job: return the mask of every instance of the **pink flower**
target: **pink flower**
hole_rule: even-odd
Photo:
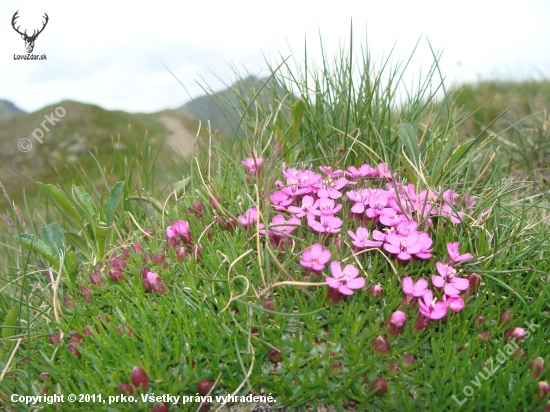
[[[383,178],[392,179],[393,177],[393,175],[387,165],[388,164],[382,163],[381,163],[376,167],[376,171],[378,172],[378,177]]]
[[[301,223],[299,219],[293,217],[286,221],[284,215],[278,215],[273,218],[270,227],[275,231],[269,230],[268,231],[269,236],[280,236],[285,234],[277,232],[283,232],[289,234],[297,228]],[[260,230],[260,234],[265,235],[266,231],[264,230]],[[264,228],[264,224],[260,224],[260,228]]]
[[[346,266],[342,272],[340,261],[333,261],[330,267],[333,277],[326,276],[326,281],[329,287],[337,289],[342,295],[351,295],[354,293],[353,289],[359,289],[365,287],[365,279],[356,277],[359,275],[359,270],[351,264],[346,265]]]
[[[402,281],[402,289],[405,294],[409,296],[418,297],[422,297],[424,293],[428,286],[428,282],[424,279],[420,279],[414,284],[411,277],[405,277]]]
[[[360,189],[356,190],[353,190],[346,193],[347,197],[352,201],[356,203],[354,205],[351,209],[352,213],[360,214],[364,213],[365,209],[368,204],[370,193],[371,193],[369,189]]]
[[[439,288],[444,287],[444,291],[446,295],[451,296],[458,296],[461,292],[469,288],[469,283],[468,279],[461,278],[455,277],[457,272],[454,268],[448,265],[443,264],[439,262],[436,262],[436,267],[441,276],[432,275],[432,282],[435,287]]]
[[[179,220],[179,221],[175,223],[173,227],[176,232],[181,236],[185,236],[185,235],[189,234],[189,224],[187,221]]]
[[[386,226],[393,227],[397,226],[400,222],[408,219],[404,216],[399,214],[392,208],[384,208],[379,216],[380,223],[381,223]]]
[[[314,198],[311,196],[307,195],[303,197],[302,201],[302,205],[301,207],[291,206],[288,207],[288,210],[297,217],[300,218],[307,215],[309,216],[310,214],[309,210],[312,208],[315,202]]]
[[[285,193],[279,190],[270,194],[270,199],[272,204],[276,210],[284,210],[284,208],[292,203],[292,198],[291,198]]]
[[[366,211],[367,216],[372,219],[376,218],[381,215],[386,208],[392,210],[392,208],[388,208],[389,198],[389,192],[381,189],[377,189],[370,194],[368,203],[370,207]]]
[[[341,226],[343,225],[343,221],[337,217],[331,216],[321,216],[320,222],[312,218],[308,218],[308,225],[314,230],[320,233],[337,233],[341,231]]]
[[[468,260],[472,259],[472,254],[468,253],[461,255],[459,255],[459,244],[460,243],[457,242],[453,243],[447,243],[447,248],[450,259],[455,263],[457,263]]]
[[[241,224],[246,227],[253,224],[257,221],[258,216],[256,208],[250,208],[245,212],[245,216],[241,215],[238,216],[238,219]]]
[[[370,176],[374,177],[378,175],[378,172],[368,164],[364,164],[358,169],[351,165],[345,173],[347,175],[354,179]]]
[[[422,243],[419,242],[419,236],[418,232],[412,232],[407,237],[403,236],[393,233],[389,233],[386,237],[384,245],[384,249],[390,253],[397,254],[398,259],[403,260],[408,260],[415,254],[421,251],[423,247]]]
[[[156,273],[152,272],[148,272],[146,276],[146,279],[144,279],[144,284],[146,288],[146,289],[155,291],[156,292],[162,295],[166,295],[166,292],[161,277]]]
[[[432,320],[437,320],[441,319],[445,317],[447,313],[447,302],[437,302],[437,299],[433,299],[433,295],[430,290],[426,290],[423,295],[419,302],[419,309],[421,314]]]
[[[371,247],[380,247],[383,243],[385,236],[384,234],[376,230],[373,231],[373,238],[377,240],[374,241],[369,239],[369,232],[366,228],[358,227],[356,231],[356,234],[349,230],[348,233],[353,240],[352,243],[355,246],[361,249]]]
[[[392,313],[388,322],[388,333],[392,336],[397,336],[403,329],[406,322],[406,316],[404,312],[400,311],[395,311],[397,312]]]
[[[176,236],[176,231],[174,227],[172,226],[168,226],[166,229],[166,235],[168,239],[175,238]]]
[[[336,199],[340,198],[343,194],[339,191],[349,183],[353,183],[348,181],[345,177],[342,177],[334,181],[331,177],[327,179],[316,184],[316,186],[318,189],[317,196],[320,198],[327,198]]]
[[[432,250],[428,248],[430,248],[433,242],[432,238],[426,233],[424,232],[418,232],[419,234],[419,241],[422,245],[422,247],[421,251],[415,254],[416,257],[422,259],[428,259],[432,257]]]
[[[418,223],[415,221],[410,221],[406,219],[403,220],[402,220],[396,225],[396,229],[397,233],[403,236],[408,236],[410,233],[415,232],[418,227]]]
[[[299,263],[306,268],[310,268],[315,271],[319,271],[323,270],[325,265],[331,258],[331,254],[330,250],[324,250],[321,244],[314,244],[309,248],[305,250],[302,254],[302,259]]]
[[[254,175],[258,172],[259,172],[262,166],[263,162],[263,158],[255,158],[257,159],[252,158],[248,158],[244,161],[242,161],[242,163],[249,171],[249,175]]]
[[[444,295],[443,300],[443,301],[447,303],[448,307],[450,308],[452,312],[458,312],[462,310],[464,308],[465,304],[463,300],[458,296],[452,296],[448,298]]]
[[[332,216],[341,210],[343,206],[341,204],[335,205],[334,199],[326,198],[319,198],[314,204],[310,211],[311,214],[317,216]]]

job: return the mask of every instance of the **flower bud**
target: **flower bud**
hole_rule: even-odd
[[[168,412],[169,410],[169,404],[165,403],[159,403],[155,405],[154,405],[152,409],[152,412]]]
[[[408,366],[409,366],[413,363],[415,359],[414,355],[410,354],[411,355],[406,355],[403,360],[404,363]]]
[[[131,246],[134,252],[139,255],[142,253],[142,248],[140,243],[136,241],[135,241],[131,243]]]
[[[152,253],[151,252],[147,252],[144,257],[144,262],[147,263],[152,262],[154,261],[154,257]]]
[[[109,272],[110,277],[113,281],[118,283],[119,279],[121,281],[124,281],[124,276],[120,270],[121,269],[116,268],[112,268]]]
[[[162,278],[157,274],[153,272],[149,272],[147,275],[147,279],[146,280],[149,284],[152,290],[162,295],[166,295],[166,292],[164,287],[163,284]]]
[[[479,333],[478,338],[480,340],[489,340],[491,336],[491,332],[485,331]]]
[[[122,252],[121,257],[123,260],[127,260],[130,256],[130,251],[128,249],[124,249]]]
[[[72,332],[69,337],[69,340],[72,342],[76,343],[80,345],[80,341],[84,340],[83,339],[82,335],[76,332]]]
[[[517,342],[521,341],[525,336],[526,333],[524,329],[519,327],[516,327],[511,329],[506,333],[505,338],[505,343],[507,343],[511,340],[515,340]]]
[[[210,197],[209,202],[211,206],[215,209],[221,208],[221,206],[220,199],[217,197]]]
[[[484,325],[486,321],[485,317],[481,314],[478,314],[475,319],[477,325],[480,326]]]
[[[264,309],[272,311],[274,311],[274,301],[272,300],[266,300],[263,305]]]
[[[549,394],[550,390],[550,386],[548,382],[549,381],[540,381],[538,384],[538,388],[537,393],[539,400],[541,400],[547,396]]]
[[[93,333],[89,327],[85,327],[83,331],[84,335],[89,336],[93,336]]]
[[[481,283],[481,278],[478,274],[474,273],[470,275],[469,275],[467,279],[469,281],[469,285],[468,289],[471,294],[475,293],[479,287]]]
[[[54,344],[59,344],[61,341],[60,335],[58,334],[51,334],[50,336],[49,343],[53,345]]]
[[[382,336],[378,336],[373,342],[373,346],[375,351],[383,355],[389,352],[389,343],[386,337]]]
[[[369,290],[371,296],[376,297],[382,297],[383,295],[383,289],[380,284],[378,284],[374,286]]]
[[[506,325],[510,323],[512,319],[513,315],[512,314],[509,310],[505,310],[501,312],[498,325]]]
[[[165,256],[162,252],[158,252],[155,256],[154,260],[156,264],[163,264],[165,260]]]
[[[545,365],[544,359],[541,357],[537,357],[531,362],[530,369],[531,372],[534,372],[533,376],[533,380],[539,377],[542,373],[544,371]]]
[[[119,382],[118,385],[119,388],[122,393],[127,396],[132,396],[134,395],[134,391],[132,387],[128,384],[123,382]]]
[[[179,263],[183,263],[185,257],[188,256],[188,253],[186,248],[184,247],[180,247],[177,253],[177,258]]]
[[[154,233],[152,229],[144,229],[144,232],[147,234],[143,236],[146,243],[148,243],[150,238],[152,238],[154,235]]]
[[[399,365],[396,363],[391,363],[388,367],[388,372],[393,375],[398,375],[401,373],[401,369]]]
[[[120,325],[117,327],[117,331],[121,334],[125,333],[128,336],[133,337],[135,336],[132,330],[126,325]]]
[[[211,404],[211,403],[207,401],[208,402],[202,402],[199,406],[198,412],[206,412],[210,410]]]
[[[510,356],[511,359],[514,360],[516,359],[521,362],[525,361],[527,357],[526,353],[522,348],[518,348],[517,351]]]
[[[342,368],[342,363],[337,361],[334,361],[330,366],[331,371],[335,374],[339,374],[341,372]]]
[[[104,286],[105,284],[105,283],[101,277],[96,273],[92,273],[89,277],[91,283],[98,286]]]
[[[80,288],[83,295],[84,300],[88,303],[91,303],[92,301],[91,293],[91,288],[86,286],[81,286]]]
[[[334,241],[335,248],[337,253],[340,253],[342,249],[342,240],[341,236],[338,236]]]
[[[417,303],[415,298],[413,297],[415,296],[406,295],[402,298],[401,307],[403,309],[404,309],[408,307],[414,307]]]
[[[207,395],[213,387],[214,383],[213,381],[207,378],[201,380],[198,384],[198,392],[202,395]]]
[[[198,200],[194,200],[192,204],[191,211],[193,213],[200,219],[202,218],[202,214],[204,210],[204,207],[202,203]]]
[[[65,295],[64,298],[64,303],[67,308],[72,309],[74,306],[72,302],[72,299],[70,295]]]
[[[339,303],[342,298],[342,294],[337,290],[339,289],[329,287],[328,290],[327,295],[327,299],[332,302],[335,303]]]
[[[372,384],[371,387],[372,390],[376,390],[375,395],[376,396],[380,396],[384,395],[387,391],[387,383],[381,378],[376,378]]]
[[[196,259],[196,260],[200,260],[202,257],[202,253],[200,248],[199,245],[193,245],[191,249],[190,255]]]
[[[81,355],[76,346],[74,343],[69,343],[68,345],[68,349],[79,359],[81,359]]]
[[[147,374],[143,369],[136,366],[132,368],[131,375],[131,379],[134,386],[138,389],[141,387],[145,393],[148,390],[149,386],[149,379]]]
[[[146,279],[147,277],[147,273],[151,272],[150,268],[145,266],[140,269],[140,274],[141,274],[143,279]]]
[[[427,329],[430,325],[431,324],[431,320],[427,317],[421,314],[419,314],[415,323],[414,328],[417,332]]]
[[[403,330],[406,320],[406,316],[404,312],[400,311],[397,311],[392,314],[388,323],[388,333],[392,336],[397,336]]]
[[[273,362],[279,362],[281,359],[281,352],[277,349],[273,348],[268,351],[268,355],[269,359]]]

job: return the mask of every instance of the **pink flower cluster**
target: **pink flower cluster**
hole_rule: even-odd
[[[469,279],[458,277],[458,273],[454,266],[459,263],[471,259],[472,255],[470,253],[459,255],[458,250],[459,246],[458,242],[453,243],[447,243],[447,249],[449,256],[448,263],[444,264],[440,262],[436,262],[436,267],[439,275],[432,275],[432,284],[437,290],[439,295],[442,295],[442,300],[438,302],[432,291],[428,289],[428,282],[424,279],[420,279],[414,284],[412,277],[405,277],[402,281],[402,289],[405,295],[419,299],[418,301],[420,313],[427,318],[434,320],[438,320],[444,318],[447,314],[447,308],[454,312],[460,312],[464,307],[464,302],[460,296],[464,292],[469,288]]]

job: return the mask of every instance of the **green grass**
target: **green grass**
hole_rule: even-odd
[[[0,397],[8,409],[28,410],[23,404],[9,402],[10,394],[71,393],[101,394],[104,399],[121,394],[119,382],[129,383],[133,366],[143,367],[150,379],[149,393],[194,397],[203,378],[215,382],[211,395],[273,394],[277,401],[273,406],[287,410],[319,410],[323,405],[332,410],[480,410],[543,410],[548,399],[537,401],[537,381],[550,379],[548,369],[536,380],[529,372],[530,361],[539,356],[550,362],[549,335],[550,227],[540,222],[546,217],[544,185],[537,186],[540,194],[525,201],[524,194],[533,188],[533,182],[510,182],[505,158],[494,150],[504,131],[495,123],[491,134],[463,131],[470,118],[453,91],[437,102],[428,79],[400,106],[397,91],[405,65],[376,66],[367,52],[356,58],[343,52],[333,59],[326,56],[318,67],[309,62],[292,66],[287,60],[273,66],[272,78],[241,95],[239,127],[234,139],[205,138],[194,160],[178,164],[180,174],[189,177],[170,196],[160,195],[150,187],[154,152],[138,152],[134,176],[119,157],[124,184],[119,202],[111,180],[98,187],[92,181],[78,180],[83,191],[90,193],[90,202],[74,185],[73,177],[60,179],[61,192],[43,193],[38,208],[21,205],[21,217],[10,214],[16,232],[34,233],[24,245],[17,244],[6,228],[4,235],[4,262],[1,279],[0,318],[3,322]],[[326,285],[302,285],[301,252],[313,243],[326,240],[303,226],[292,233],[293,244],[282,251],[273,248],[253,229],[224,230],[214,217],[235,218],[251,207],[258,207],[266,225],[275,214],[269,207],[269,193],[274,190],[284,160],[289,166],[317,169],[324,164],[340,168],[386,162],[392,171],[422,189],[451,190],[476,197],[477,202],[458,226],[441,217],[433,218],[433,259],[402,264],[376,251],[353,256],[350,239],[345,230],[327,243],[334,259],[356,263],[369,287],[381,283],[385,296],[373,297],[364,289],[337,303],[328,300]],[[479,273],[483,282],[478,292],[465,299],[466,307],[418,333],[413,328],[419,310],[407,306],[405,331],[395,337],[388,336],[390,351],[382,356],[373,350],[372,341],[387,332],[380,326],[402,305],[401,279],[406,276],[431,278],[437,260],[446,259],[445,243],[457,241],[475,258],[463,266],[465,273]],[[188,220],[194,242],[201,245],[202,258],[187,257],[180,263],[173,248],[166,252],[165,228],[172,220]],[[105,274],[105,287],[90,285],[89,275],[136,240],[144,250],[127,258],[123,281],[115,283]],[[519,343],[524,355],[515,350],[487,380],[478,378],[505,347],[505,334],[512,326],[525,327],[527,320],[538,325],[531,337]],[[166,295],[145,291],[141,274],[145,253],[165,252],[167,264],[147,263],[166,283]],[[252,152],[266,159],[259,178],[249,181],[240,162]],[[79,404],[77,410],[151,410],[153,403],[131,404]],[[389,392],[378,397],[370,387],[378,376],[386,380]],[[67,347],[74,332],[83,335],[78,358]],[[510,309],[514,318],[508,326],[497,324],[501,311]],[[358,225],[348,217],[349,203],[341,213],[347,231]],[[169,410],[198,410],[199,403],[180,403]],[[201,217],[188,210],[195,199],[205,206]],[[250,101],[261,89],[271,100]],[[60,344],[50,344],[50,334],[63,334]],[[87,302],[80,287],[91,287],[91,303]],[[280,362],[269,359],[272,349],[280,350]],[[215,195],[223,206],[215,209],[208,202]],[[75,410],[74,404],[57,404],[58,410]],[[402,368],[398,375],[388,372],[393,362]],[[274,301],[274,310],[263,309],[266,299]],[[406,355],[414,355],[412,366],[403,362]],[[480,339],[480,332],[491,332],[489,340]],[[480,314],[486,319],[482,326],[475,321]],[[79,244],[68,232],[81,234]],[[472,388],[471,396],[464,395],[466,385]],[[93,336],[84,336],[85,327],[93,331]],[[144,229],[151,229],[154,237],[145,236]],[[63,302],[70,295],[73,308]],[[429,74],[437,73],[437,60]],[[39,251],[40,239],[48,246]],[[341,251],[334,240],[342,239]]]

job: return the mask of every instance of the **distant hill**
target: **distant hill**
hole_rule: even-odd
[[[160,148],[161,142],[167,137],[166,143],[183,153],[189,153],[188,147],[192,149],[193,141],[189,142],[190,136],[194,137],[199,123],[187,115],[170,111],[149,114],[129,113],[121,111],[108,111],[99,106],[71,101],[62,101],[31,113],[20,113],[0,122],[0,181],[6,188],[11,197],[16,198],[20,197],[24,186],[27,193],[33,193],[36,189],[29,179],[50,182],[54,180],[52,169],[63,175],[74,173],[75,167],[84,169],[94,179],[99,178],[99,171],[89,151],[96,155],[100,164],[108,171],[116,167],[115,152],[120,151],[130,154],[139,142],[142,151],[145,134],[149,136],[148,144],[154,152]],[[166,144],[159,155],[161,163],[176,157]],[[56,125],[51,125],[45,118],[53,114],[58,120],[52,120]],[[32,135],[33,131],[41,139],[42,144]],[[54,113],[58,107],[58,114],[65,113],[61,118]],[[31,143],[32,147],[29,151],[25,151]]]
[[[0,99],[0,122],[14,116],[20,115],[25,113],[26,112],[20,109],[11,102],[9,101]]]
[[[206,125],[209,120],[213,131],[217,130],[221,134],[227,136],[233,136],[240,119],[239,113],[243,111],[254,96],[256,92],[260,90],[265,83],[267,79],[251,76],[233,83],[229,88],[216,93],[210,93],[191,100],[175,111],[188,114]],[[257,99],[264,102],[267,93],[279,93],[282,98],[283,94],[282,89],[272,79],[269,84],[264,87]],[[247,100],[243,101],[239,100],[236,91],[245,96]],[[255,108],[254,104],[250,107]]]

